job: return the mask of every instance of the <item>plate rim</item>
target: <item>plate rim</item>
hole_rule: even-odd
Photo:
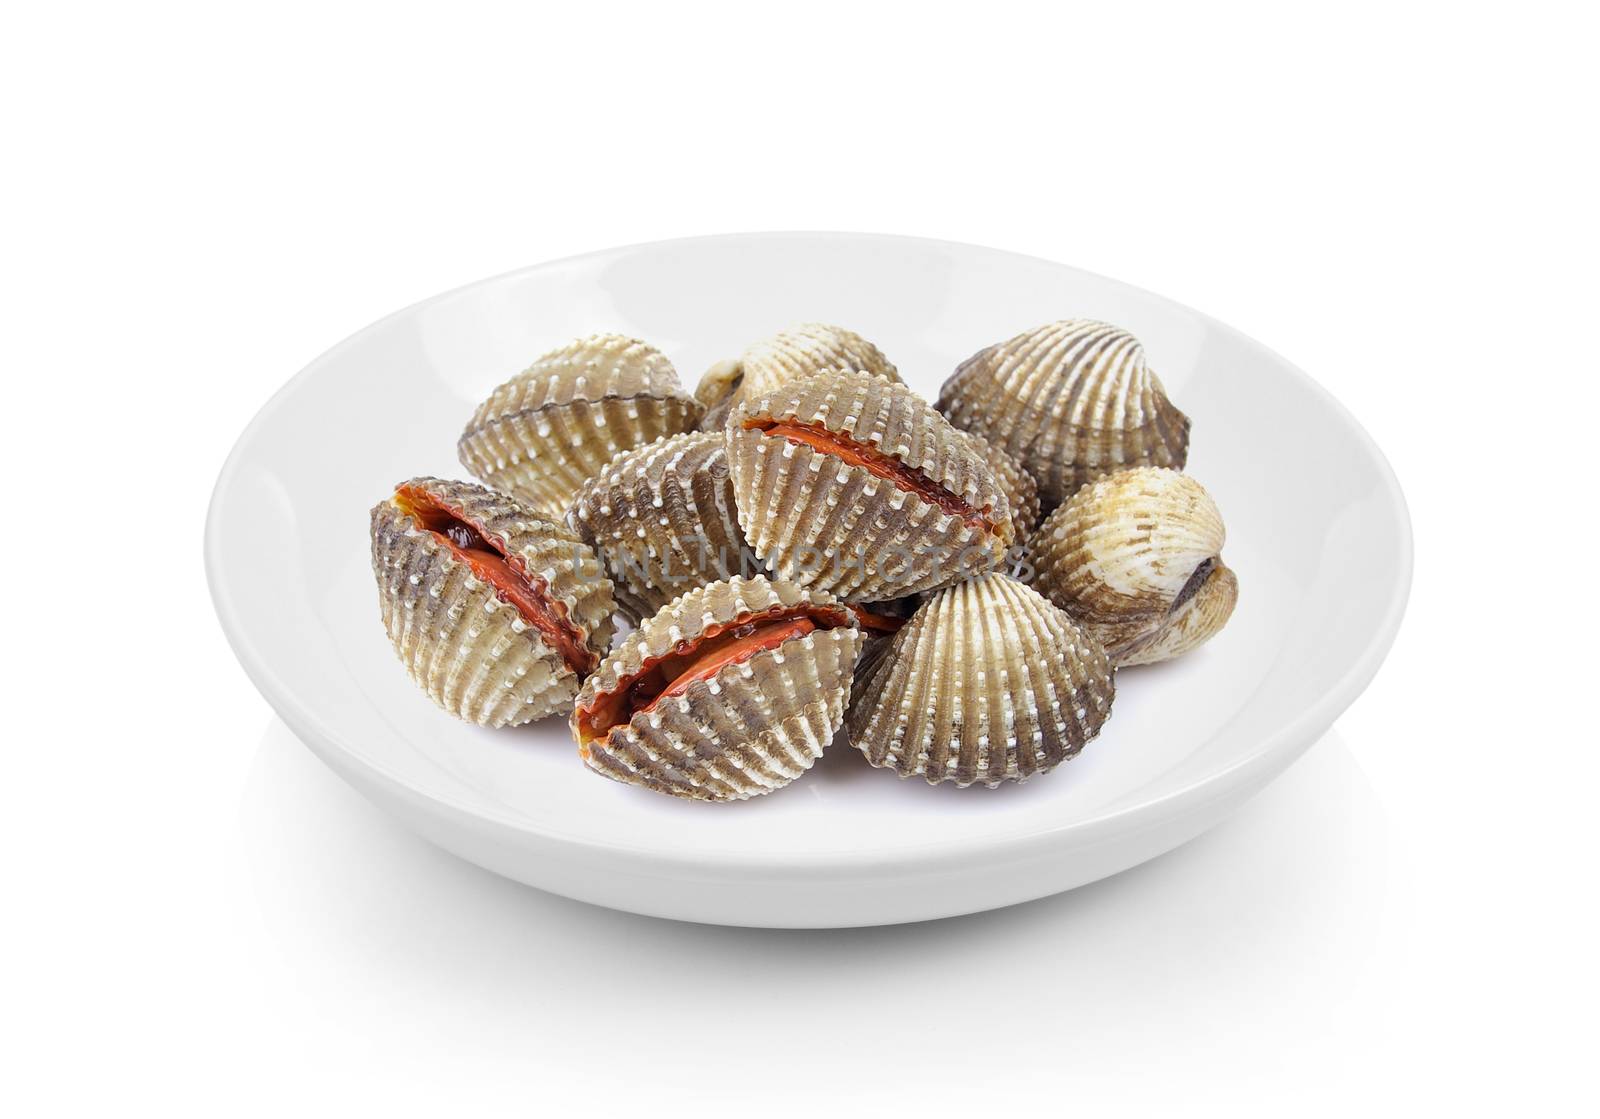
[[[1269,347],[1219,319],[1149,289],[1044,257],[967,242],[907,235],[840,231],[754,231],[690,236],[624,244],[535,263],[474,280],[406,305],[361,327],[317,355],[275,391],[244,426],[220,468],[208,502],[204,533],[204,565],[211,599],[225,637],[249,679],[278,716],[325,760],[330,750],[423,804],[437,806],[473,823],[491,823],[527,837],[567,845],[594,854],[620,855],[660,865],[733,870],[802,870],[842,872],[924,862],[932,853],[1017,857],[1079,839],[1087,843],[1131,817],[1159,814],[1166,818],[1232,792],[1261,763],[1320,735],[1368,686],[1391,649],[1404,617],[1414,576],[1414,537],[1408,503],[1388,457],[1351,411],[1320,382]],[[392,320],[475,289],[534,272],[645,249],[754,238],[769,239],[847,239],[933,246],[998,255],[1069,271],[1161,301],[1186,312],[1266,356],[1310,389],[1354,437],[1377,467],[1384,495],[1396,521],[1397,571],[1379,622],[1341,676],[1292,720],[1231,763],[1153,797],[1054,825],[977,841],[941,841],[892,849],[749,851],[734,849],[675,853],[539,825],[527,817],[462,802],[452,795],[416,786],[354,747],[299,701],[250,638],[226,572],[218,514],[249,447],[304,381],[356,340]]]

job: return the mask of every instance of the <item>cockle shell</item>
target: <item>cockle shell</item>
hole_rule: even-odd
[[[753,575],[762,570],[740,531],[727,465],[725,441],[720,431],[672,435],[618,455],[581,489],[567,515],[567,524],[600,554],[614,585],[618,606],[634,623],[653,614],[684,591],[738,574]]]
[[[850,740],[874,766],[894,769],[901,777],[920,776],[932,784],[950,780],[962,788],[978,782],[990,786],[1043,773],[1077,754],[1109,718],[1114,692],[1113,672],[1105,651],[1069,617],[1028,586],[997,571],[950,587],[930,597],[893,639],[889,649],[860,678],[845,721]]]
[[[1029,546],[1029,559],[1035,570],[1034,585],[1097,637],[1118,666],[1151,663],[1180,655],[1207,641],[1227,623],[1237,601],[1238,582],[1220,558],[1225,532],[1221,514],[1205,488],[1189,476],[1167,469],[1148,467],[1112,474],[1082,489],[1043,522]]]
[[[809,593],[788,581],[737,577],[686,592],[631,633],[584,684],[570,722],[583,760],[589,769],[621,782],[688,799],[726,801],[762,795],[789,783],[809,769],[835,734],[843,718],[862,637],[852,615],[828,595]],[[680,694],[667,696],[602,730],[585,724],[611,695],[632,691],[653,666],[677,653],[689,653],[700,639],[799,609],[831,617],[830,624],[720,669],[711,678],[695,680]]]
[[[580,685],[582,670],[594,666],[610,645],[614,604],[611,587],[592,552],[566,528],[545,520],[513,499],[476,484],[423,477],[410,480],[370,511],[371,556],[384,626],[401,660],[416,683],[443,709],[468,721],[490,727],[516,725],[568,708]],[[421,493],[475,531],[568,624],[585,651],[588,663],[577,669],[512,602],[477,575],[448,537],[426,528],[403,495]]]
[[[730,414],[726,430],[730,470],[742,528],[752,548],[774,573],[854,602],[878,602],[941,586],[999,565],[1016,536],[1009,503],[993,471],[948,424],[909,388],[860,371],[830,373],[786,384],[763,395],[741,401]],[[780,434],[767,434],[764,424],[788,425],[847,442],[853,455],[877,456],[872,468]],[[883,475],[898,468],[917,477],[916,493]]]
[[[721,430],[729,410],[741,400],[761,395],[790,382],[826,371],[842,369],[866,371],[898,383],[901,379],[896,368],[873,343],[842,327],[818,323],[803,323],[749,346],[739,359],[718,362],[708,369],[694,392],[707,411],[700,425],[705,430]]]
[[[1013,519],[1019,539],[1024,538],[1037,524],[1041,510],[1037,482],[1016,458],[980,435],[957,428],[952,429],[972,444],[974,453],[991,467],[1011,506]]]
[[[1126,330],[1101,322],[1079,319],[1050,323],[986,348],[961,363],[944,385],[936,407],[956,426],[984,436],[1019,460],[1037,479],[1041,501],[1047,512],[1068,498],[1084,484],[1109,472],[1144,465],[1184,467],[1191,421],[1169,401],[1160,380],[1148,365],[1142,344]]]
[[[579,489],[620,451],[646,444],[662,436],[695,428],[704,408],[682,388],[670,360],[642,341],[608,333],[580,339],[542,356],[525,371],[496,388],[478,408],[458,441],[458,458],[472,474],[551,517],[561,517]]]

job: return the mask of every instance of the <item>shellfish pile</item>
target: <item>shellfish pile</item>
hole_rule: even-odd
[[[997,786],[1047,772],[1079,753],[1110,717],[1117,669],[1180,657],[1220,632],[1237,602],[1238,578],[1222,561],[1223,520],[1210,494],[1184,472],[1191,431],[1130,332],[1092,320],[1060,320],[984,348],[957,366],[933,405],[916,394],[875,344],[845,328],[812,322],[781,331],[712,366],[690,394],[661,350],[619,334],[584,337],[550,352],[491,392],[468,420],[457,446],[461,465],[482,483],[418,477],[402,483],[370,512],[372,559],[383,623],[407,672],[441,708],[472,723],[498,729],[564,713],[584,767],[622,783],[685,799],[728,802],[768,793],[802,776],[841,730],[870,765],[937,784]]]

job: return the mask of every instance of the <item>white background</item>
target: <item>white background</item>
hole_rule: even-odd
[[[969,5],[448,5],[37,5],[8,17],[0,45],[4,122],[4,458],[12,495],[4,561],[6,734],[3,1107],[9,1114],[123,1114],[141,1100],[165,1114],[669,1113],[698,1098],[697,1113],[995,1112],[1027,1103],[1083,1114],[1593,1113],[1597,755],[1595,655],[1596,222],[1594,30],[1552,6]],[[1349,405],[1390,455],[1411,502],[1419,550],[1411,610],[1389,663],[1328,738],[1232,822],[1165,859],[1073,894],[998,913],[914,927],[832,933],[760,933],[678,925],[596,910],[493,879],[401,832],[333,778],[271,716],[228,654],[203,587],[199,536],[209,487],[236,433],[279,384],[328,345],[393,308],[491,273],[592,248],[693,233],[783,227],[899,232],[992,244],[1111,274],[1208,311],[1289,356]]]

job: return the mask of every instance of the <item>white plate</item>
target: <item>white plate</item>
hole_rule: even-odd
[[[1287,362],[1217,321],[1145,291],[1054,263],[963,244],[867,235],[781,234],[701,238],[627,247],[529,268],[425,301],[366,328],[312,363],[270,401],[241,437],[216,486],[206,536],[207,570],[221,623],[252,680],[297,734],[344,778],[431,841],[477,864],[544,889],[620,909],[697,921],[766,926],[847,926],[927,919],[1006,905],[1082,885],[1168,851],[1220,820],[1297,758],[1369,682],[1394,638],[1409,587],[1412,542],[1402,494],[1381,453],[1341,405]],[[930,400],[954,364],[982,346],[1043,322],[1073,315],[1111,320],[1137,333],[1173,398],[1194,421],[1189,470],[1213,492],[1229,524],[1225,557],[1241,579],[1241,604],[1227,629],[1207,647],[1175,663],[1121,672],[1114,717],[1075,761],[1020,787],[933,788],[871,768],[840,738],[812,773],[777,794],[731,806],[684,803],[603,780],[581,767],[563,720],[492,733],[442,715],[406,678],[381,629],[368,559],[367,510],[399,480],[420,473],[462,477],[454,441],[479,397],[549,348],[591,331],[623,331],[663,348],[690,387],[708,364],[793,321],[836,321],[871,337]]]

